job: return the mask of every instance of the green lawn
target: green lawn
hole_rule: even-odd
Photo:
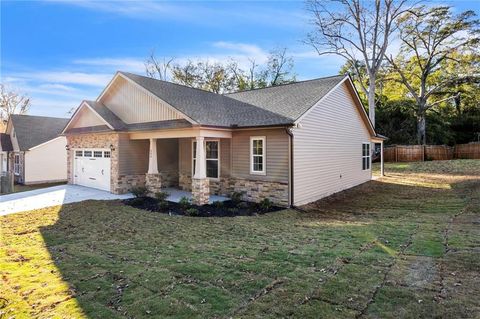
[[[480,318],[480,161],[459,161],[400,164],[386,164],[387,176],[297,210],[289,210],[253,217],[219,218],[174,217],[137,210],[117,202],[93,201],[22,213],[1,217],[0,290],[0,317],[36,318],[219,318],[286,317],[311,318]]]

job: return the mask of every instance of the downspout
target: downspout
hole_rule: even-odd
[[[286,127],[286,132],[289,136],[289,182],[288,186],[289,190],[289,205],[290,207],[294,207],[293,202],[294,204],[294,200],[293,196],[294,192],[293,175],[294,171],[293,166],[293,141],[294,143],[293,136],[292,127]]]

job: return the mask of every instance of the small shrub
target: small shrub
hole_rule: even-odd
[[[259,204],[260,210],[263,212],[268,212],[273,206],[273,202],[268,198],[264,198]]]
[[[155,193],[155,197],[159,202],[166,201],[170,194],[168,192],[160,191],[162,192],[157,192]]]
[[[222,209],[224,207],[224,203],[221,201],[214,201],[212,204],[215,208],[220,209]]]
[[[134,196],[138,198],[141,197],[146,197],[149,191],[147,187],[143,186],[133,186],[130,191]]]
[[[228,208],[228,212],[233,215],[238,213],[239,211],[239,209],[235,207],[231,207],[233,208]]]
[[[249,204],[247,202],[241,201],[243,202],[240,202],[235,206],[240,209],[245,209],[249,207]]]
[[[231,200],[236,204],[237,204],[242,201],[243,197],[245,193],[245,192],[241,191],[243,192],[233,192],[230,196]]]
[[[164,200],[165,201],[159,201],[157,204],[158,209],[161,211],[165,211],[168,207],[169,206],[168,202]]]
[[[186,209],[185,213],[187,214],[185,215],[192,216],[198,216],[199,214],[199,210],[196,208],[193,207]]]
[[[136,197],[132,199],[131,199],[129,203],[130,205],[135,207],[142,206],[144,203],[144,198],[140,197]]]
[[[179,203],[178,203],[183,210],[188,210],[186,209],[190,208],[191,204],[190,199],[188,197],[184,196],[179,200]]]

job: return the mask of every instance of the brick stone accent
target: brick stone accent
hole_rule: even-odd
[[[146,185],[150,192],[150,194],[154,194],[161,191],[162,185],[162,175],[160,174],[148,174],[148,173],[144,176],[146,176]]]
[[[120,137],[119,133],[107,133],[103,134],[89,134],[67,135],[67,144],[70,149],[67,153],[67,177],[69,185],[73,183],[73,165],[74,153],[73,149],[78,148],[104,148],[109,149],[112,144],[114,149],[111,153],[111,179],[110,183],[111,187],[111,192],[117,194],[125,193],[127,189],[123,180],[128,179],[128,177],[123,177],[119,176],[119,165],[118,152]]]
[[[208,204],[210,195],[209,186],[209,180],[205,178],[206,179],[201,179],[193,178],[192,181],[192,193],[193,203],[197,205],[203,205]]]
[[[130,191],[132,187],[141,186],[145,186],[146,182],[146,178],[145,174],[140,174],[138,175],[120,175],[117,180],[114,180],[113,188],[117,194],[121,194],[126,193]]]
[[[179,188],[185,191],[191,192],[192,190],[192,178],[190,174],[186,174],[181,172],[179,172],[178,180]]]
[[[245,192],[244,199],[253,202],[259,202],[264,199],[267,198],[277,205],[285,207],[288,206],[288,183],[276,182],[257,180],[250,180],[241,178],[229,177],[222,177],[217,180],[210,180],[210,189],[212,194],[225,196],[229,196],[234,192]]]
[[[178,171],[174,170],[172,171],[160,171],[159,174],[161,175],[162,187],[178,187],[179,185],[179,176]]]

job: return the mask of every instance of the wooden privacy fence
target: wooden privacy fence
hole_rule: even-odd
[[[434,160],[468,159],[480,159],[480,143],[470,143],[468,144],[459,144],[452,147],[444,145],[396,145],[385,147],[384,152],[384,162],[402,162]]]

